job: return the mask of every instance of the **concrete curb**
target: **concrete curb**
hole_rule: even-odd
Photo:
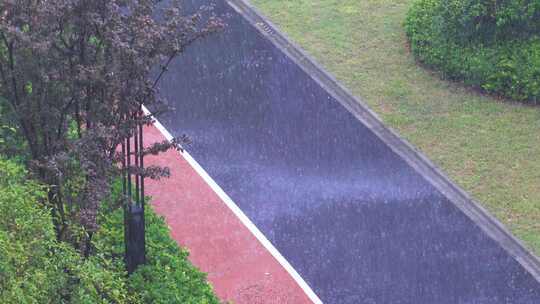
[[[282,33],[250,3],[245,0],[227,0],[228,4],[232,7],[257,29],[264,36],[296,63],[304,71],[376,135],[446,197],[510,255],[517,261],[540,283],[540,259],[527,249],[522,242],[518,239],[499,221],[462,189],[453,182],[434,164],[430,160],[394,131],[383,124],[382,120],[360,99],[355,97],[299,47],[291,41]]]

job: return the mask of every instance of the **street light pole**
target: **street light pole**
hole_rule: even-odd
[[[145,207],[144,194],[143,156],[143,114],[142,103],[137,112],[131,114],[133,119],[137,124],[131,137],[126,138],[125,143],[122,144],[122,152],[123,158],[122,165],[124,169],[123,180],[124,210],[124,230],[125,252],[125,261],[128,274],[134,273],[138,266],[146,263],[145,250],[145,226],[144,211]],[[132,168],[135,168],[132,173]]]

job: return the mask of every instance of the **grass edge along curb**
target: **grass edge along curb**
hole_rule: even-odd
[[[510,102],[475,92],[462,84],[446,81],[419,65],[407,48],[407,39],[403,26],[408,11],[414,0],[391,1],[387,0],[359,2],[352,0],[342,0],[337,7],[335,0],[314,0],[308,4],[281,0],[250,0],[333,74],[356,96],[360,97],[390,126],[425,154],[457,183],[493,214],[540,257],[540,227],[537,220],[540,212],[536,204],[540,199],[540,188],[536,187],[540,182],[540,162],[536,161],[540,151],[540,131],[539,108],[520,102]]]

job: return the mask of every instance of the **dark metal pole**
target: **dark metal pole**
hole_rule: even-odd
[[[143,137],[143,126],[142,122],[139,126],[139,135],[140,153],[139,158],[140,156],[140,165],[141,169],[144,169],[144,157],[143,150],[144,152]],[[140,187],[142,202],[141,206],[142,206],[144,212],[145,205],[144,176],[145,175],[141,175],[140,178]],[[142,105],[141,103],[139,111],[141,118],[145,115],[142,109]]]
[[[126,141],[124,138],[121,145],[122,161],[122,206],[124,213],[124,240],[125,260],[127,264],[127,257],[128,248],[127,244],[128,234],[128,205],[129,199],[128,201],[127,188],[127,184],[126,161]],[[124,117],[121,118],[124,119]]]
[[[127,178],[129,200],[127,216],[127,224],[125,228],[127,232],[126,243],[126,264],[129,275],[134,272],[138,266],[145,263],[145,229],[143,201],[144,199],[142,167],[142,154],[143,150],[142,141],[142,133],[141,114],[139,110],[131,114],[131,117],[136,123],[132,136],[128,139],[127,152],[128,173]],[[137,170],[133,173],[135,180],[135,194],[132,190],[131,172],[129,170],[132,160],[132,156],[134,157],[133,161],[134,165]],[[133,137],[133,151],[131,151],[131,137]]]
[[[126,140],[127,146],[126,150],[127,156],[126,158],[127,162],[126,180],[127,184],[127,191],[128,205],[131,205],[132,195],[132,190],[131,171],[130,173],[131,165],[131,139],[129,136]]]
[[[140,192],[142,219],[142,249],[143,247],[142,257],[143,263],[146,263],[145,248],[146,248],[145,243],[145,203],[144,180],[144,161],[143,129],[143,124],[142,124],[144,113],[142,110],[142,102],[139,107],[139,116],[140,120],[139,129],[139,155],[140,159],[139,163],[141,171],[140,178]]]
[[[139,129],[138,125],[136,125],[134,131],[133,139],[134,141],[134,151],[133,153],[135,166],[137,169],[137,171],[140,167],[139,166],[139,137],[138,132],[139,134]],[[135,178],[135,204],[138,205],[140,204],[140,192],[139,175],[136,171],[134,174]],[[133,113],[133,117],[134,121],[137,121],[138,117],[138,113]]]

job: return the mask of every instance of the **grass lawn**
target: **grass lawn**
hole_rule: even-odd
[[[413,0],[250,0],[293,40],[306,50],[357,96],[361,97],[390,126],[425,153],[455,181],[486,207],[531,248],[536,254],[540,256],[540,108],[482,96],[457,84],[441,80],[437,75],[418,66],[408,50],[403,24],[406,13]]]

